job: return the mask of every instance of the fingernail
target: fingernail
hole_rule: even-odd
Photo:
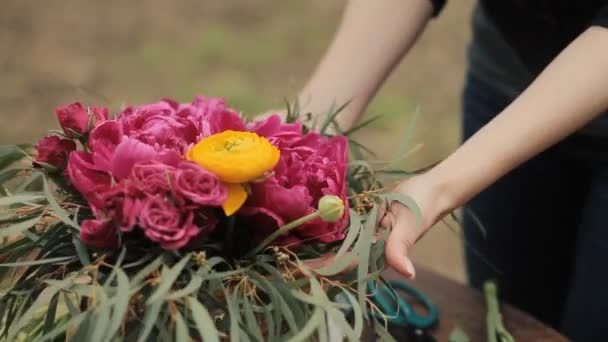
[[[410,278],[414,278],[416,272],[413,264],[409,258],[406,258],[405,263],[405,268],[408,273]]]

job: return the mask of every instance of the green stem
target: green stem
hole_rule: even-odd
[[[486,281],[484,284],[484,291],[486,299],[488,313],[487,314],[487,324],[488,342],[495,342],[498,338],[500,342],[513,342],[514,340],[510,333],[505,328],[502,321],[502,315],[500,314],[498,301],[496,284],[492,281]]]
[[[255,249],[246,254],[245,258],[251,258],[259,253],[277,238],[282,235],[299,226],[307,222],[316,218],[320,217],[319,211],[315,211],[315,212],[295,220],[283,226],[264,239]]]

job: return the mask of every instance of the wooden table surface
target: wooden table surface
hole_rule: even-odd
[[[447,341],[450,333],[457,324],[466,332],[472,342],[487,341],[486,322],[486,305],[483,293],[423,268],[417,268],[417,279],[407,282],[426,295],[439,308],[439,324],[432,332],[438,341]],[[501,304],[500,308],[505,326],[511,333],[516,341],[533,341],[538,342],[547,341],[556,342],[568,340],[554,330],[546,326],[519,310],[506,304]],[[394,272],[389,270],[385,275],[389,279],[404,280]]]

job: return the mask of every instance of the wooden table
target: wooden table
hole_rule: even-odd
[[[485,299],[482,292],[463,285],[423,268],[418,267],[417,272],[417,278],[409,283],[422,292],[434,303],[438,306],[440,319],[437,327],[432,332],[438,341],[447,341],[450,333],[456,325],[460,326],[467,334],[472,342],[487,340],[486,323],[486,308]],[[538,342],[547,341],[556,342],[568,340],[554,330],[546,326],[519,310],[506,304],[501,304],[500,308],[505,326],[511,333],[517,341],[533,341]],[[389,279],[404,280],[394,272],[389,270],[385,275]]]

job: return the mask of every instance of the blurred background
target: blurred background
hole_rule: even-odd
[[[38,0],[3,0],[0,18],[0,144],[31,142],[43,136],[48,129],[57,128],[53,112],[54,107],[75,101],[108,106],[115,111],[123,105],[151,102],[167,96],[185,103],[198,94],[226,97],[230,106],[250,115],[283,106],[283,98],[293,98],[313,70],[337,27],[345,0],[312,0],[300,1],[256,0],[205,0],[85,1],[77,0],[45,1],[43,6]],[[469,37],[469,19],[473,0],[449,1],[440,18],[432,22],[418,43],[387,82],[368,110],[368,115],[383,114],[383,118],[359,134],[359,140],[377,152],[380,158],[387,158],[401,142],[416,109],[420,112],[411,146],[421,144],[421,148],[400,165],[406,168],[419,168],[443,158],[457,147],[459,139],[460,95],[464,74],[465,52]],[[445,224],[440,224],[415,246],[415,264],[423,265],[458,281],[464,281],[461,241],[457,226],[450,230]]]

